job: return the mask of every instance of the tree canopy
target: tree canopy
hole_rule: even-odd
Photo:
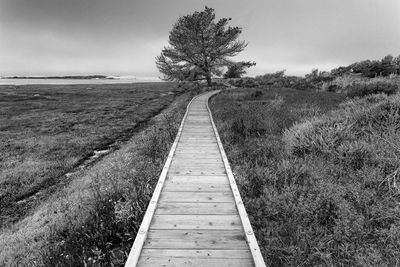
[[[209,85],[211,84],[212,75],[221,76],[223,67],[234,65],[235,63],[229,59],[244,50],[247,45],[246,42],[238,40],[241,31],[241,27],[232,27],[228,25],[230,18],[222,18],[215,22],[215,10],[206,6],[204,11],[203,11],[180,17],[176,23],[174,24],[169,36],[169,46],[164,47],[160,55],[156,59],[156,64],[158,68],[163,75],[163,79],[171,81],[178,80],[206,80]]]

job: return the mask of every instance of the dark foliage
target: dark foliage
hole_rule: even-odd
[[[379,60],[366,60],[359,62],[354,63],[348,66],[343,66],[332,70],[331,72],[333,76],[342,76],[346,74],[353,73],[358,73],[365,77],[373,78],[379,76],[387,76],[391,74],[400,74],[400,55],[396,58],[390,55],[386,55],[383,59]]]
[[[350,97],[361,97],[373,94],[383,93],[388,95],[396,93],[399,89],[397,85],[393,83],[380,81],[382,82],[370,83],[358,83],[352,84],[345,88],[346,94]]]
[[[227,71],[224,75],[224,78],[228,79],[229,78],[241,78],[242,76],[242,75],[246,74],[246,68],[249,68],[256,65],[256,63],[254,62],[239,62],[229,66]]]

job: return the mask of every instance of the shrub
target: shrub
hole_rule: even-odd
[[[361,97],[372,94],[384,93],[389,95],[392,94],[396,93],[398,90],[398,86],[395,84],[388,82],[383,82],[379,81],[381,82],[374,82],[357,84],[353,84],[346,87],[345,89],[347,96],[352,97]]]
[[[254,88],[259,86],[259,84],[255,79],[251,78],[241,78],[239,79],[229,79],[228,83],[233,86],[237,87],[246,88]]]
[[[333,81],[329,82],[324,82],[321,87],[322,91],[326,91],[344,93],[351,97],[362,97],[371,94],[384,93],[389,95],[394,93],[399,90],[400,86],[400,77],[396,76],[396,75],[388,77],[378,77],[369,79],[358,75],[347,75],[336,77]]]

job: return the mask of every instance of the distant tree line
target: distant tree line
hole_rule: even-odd
[[[5,79],[113,79],[113,78],[108,76],[102,75],[70,75],[66,76],[16,76],[2,77]]]
[[[353,73],[361,74],[362,76],[371,78],[379,76],[388,76],[391,74],[400,74],[400,55],[396,58],[391,55],[386,55],[383,59],[379,60],[366,60],[354,63],[348,66],[343,66],[332,70],[331,73],[334,76],[340,76]]]

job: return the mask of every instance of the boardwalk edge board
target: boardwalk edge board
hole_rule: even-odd
[[[177,135],[171,148],[164,166],[161,173],[152,197],[150,201],[144,217],[130,252],[127,260],[124,267],[132,267],[137,265],[143,246],[147,236],[148,232],[156,207],[158,201],[170,166],[178,143],[183,129],[184,123],[189,112],[190,106],[195,99],[202,95],[202,93],[192,98],[187,106],[185,114],[181,122]]]
[[[209,101],[215,94],[209,98],[206,104],[214,131],[224,164],[229,180],[239,214],[246,236],[247,241],[256,267],[265,267],[266,265],[263,258],[253,230],[251,225],[241,197],[237,186],[227,157],[220,138],[215,124],[213,118],[212,113],[209,107]]]

